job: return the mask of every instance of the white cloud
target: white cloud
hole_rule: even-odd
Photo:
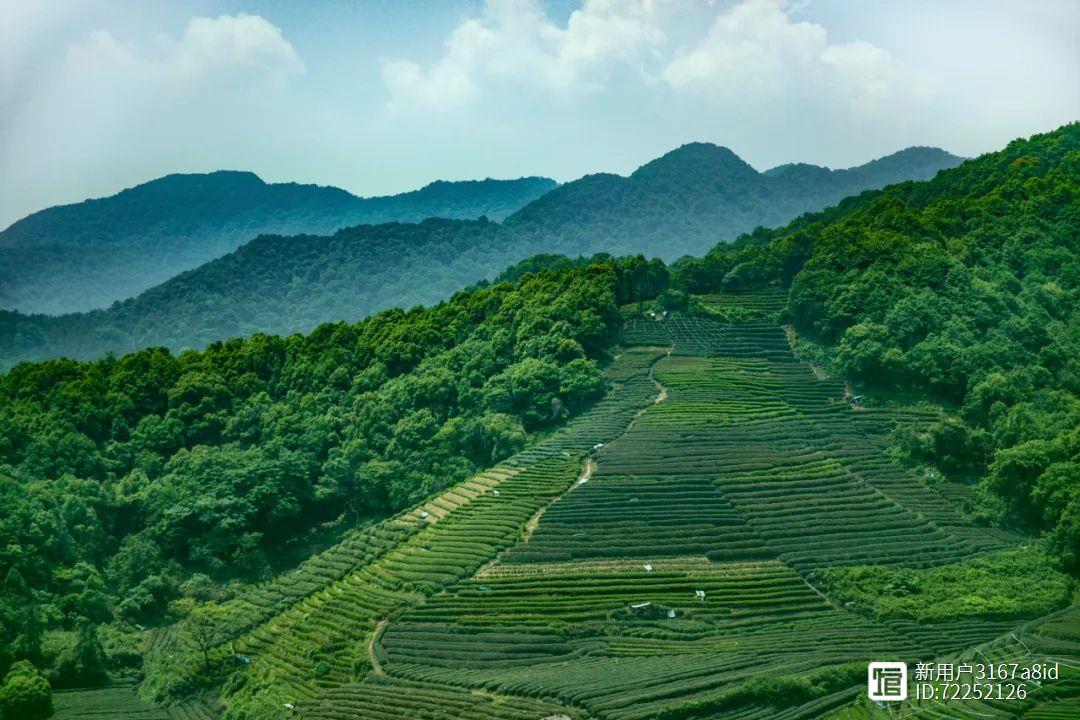
[[[564,27],[550,20],[537,0],[487,0],[480,15],[463,21],[447,38],[444,55],[426,67],[407,59],[383,60],[382,75],[395,109],[410,104],[443,109],[459,108],[504,94],[539,89],[548,100],[570,101],[627,84],[656,89],[661,79],[674,92],[712,98],[723,104],[766,106],[788,98],[826,95],[840,100],[847,110],[866,113],[889,101],[905,85],[888,52],[865,41],[830,44],[825,28],[816,23],[792,20],[793,8],[781,0],[747,0],[724,10],[702,4],[640,0],[588,0],[570,15]]]
[[[180,38],[157,37],[140,44],[119,42],[108,30],[99,30],[70,46],[56,71],[42,81],[27,101],[12,107],[0,119],[0,184],[13,190],[0,201],[0,212],[9,213],[8,207],[41,207],[65,198],[72,201],[109,192],[168,172],[251,166],[250,141],[267,126],[266,118],[283,115],[281,100],[294,77],[304,72],[304,64],[280,29],[259,15],[240,14],[190,19]],[[87,188],[86,175],[97,184]]]
[[[458,107],[477,99],[485,90],[519,92],[526,89],[541,90],[554,99],[567,100],[601,89],[614,73],[625,69],[647,79],[666,37],[656,21],[652,3],[629,0],[586,0],[582,7],[572,12],[564,28],[552,23],[537,0],[487,0],[481,16],[464,21],[447,37],[445,55],[427,68],[406,59],[383,60],[383,79],[392,96],[392,106],[412,103],[447,108]]]
[[[780,93],[789,82],[784,71],[816,63],[826,45],[826,33],[820,26],[807,22],[793,23],[781,9],[779,3],[768,0],[750,0],[717,16],[705,38],[691,48],[680,48],[664,72],[665,79],[675,88],[690,88],[720,84],[732,90],[754,89],[759,92]]]
[[[787,4],[779,0],[747,0],[728,11],[718,14],[705,37],[692,47],[678,49],[663,74],[665,79],[676,90],[697,94],[724,104],[736,103],[745,111],[762,111],[794,98],[816,98],[819,106],[839,104],[844,110],[870,114],[897,98],[897,94],[908,92],[907,82],[895,66],[888,51],[863,41],[831,45],[825,28],[816,23],[793,20],[788,13]]]
[[[118,82],[144,82],[169,85],[176,83],[271,82],[302,73],[305,68],[291,45],[283,36],[281,30],[260,16],[240,14],[235,16],[223,15],[216,18],[192,18],[178,42],[165,37],[158,38],[162,51],[157,57],[144,57],[115,40],[108,31],[102,30],[92,33],[88,41],[69,48],[66,72],[71,76],[96,77],[114,84]]]
[[[382,76],[392,125],[445,143],[450,136],[490,146],[492,138],[539,137],[555,126],[592,150],[631,155],[613,148],[612,137],[660,152],[687,140],[704,139],[726,144],[761,166],[796,160],[854,164],[923,140],[917,131],[933,107],[930,82],[883,47],[857,35],[834,40],[823,24],[802,19],[809,7],[780,0],[740,0],[736,2],[681,2],[677,0],[585,0],[562,24],[550,18],[538,0],[488,0],[477,15],[461,21],[447,36],[442,53],[428,64],[405,58],[382,61]],[[452,131],[432,131],[430,120],[434,111]],[[559,153],[558,143],[548,143],[544,153]]]
[[[234,16],[223,15],[216,18],[196,18],[191,20],[182,38],[169,59],[169,63],[178,71],[193,74],[212,72],[224,68],[262,73],[294,75],[303,72],[304,67],[290,43],[284,38],[281,30],[260,16],[241,14]]]
[[[872,122],[881,123],[883,132],[895,130],[902,121],[895,108],[921,99],[920,85],[899,67],[888,51],[864,40],[835,43],[821,24],[795,19],[801,8],[780,0],[748,0],[726,5],[668,0],[587,0],[561,25],[551,20],[537,0],[487,0],[478,16],[463,20],[448,36],[442,56],[425,66],[409,59],[383,60],[381,77],[389,93],[388,107],[398,118],[451,111],[496,124],[520,125],[522,106],[547,114],[562,112],[600,112],[599,103],[620,114],[648,111],[682,127],[726,129],[722,142],[734,145],[760,131],[783,132],[796,122],[812,133],[835,129],[842,138]]]
[[[94,31],[86,41],[69,47],[65,63],[51,85],[38,96],[76,108],[79,126],[67,129],[63,134],[79,134],[96,121],[106,139],[119,128],[163,121],[171,128],[170,118],[187,123],[204,119],[229,122],[235,113],[247,115],[247,110],[266,103],[262,100],[274,97],[293,77],[304,72],[304,66],[281,30],[260,16],[241,14],[191,19],[180,38],[156,37],[156,52],[144,53],[117,40],[107,30]],[[187,134],[181,131],[176,137],[181,140]]]
[[[919,93],[919,88],[909,80],[901,76],[888,52],[865,41],[857,41],[846,44],[827,46],[822,52],[820,58],[823,63],[832,67],[839,91],[847,94],[849,103],[853,110],[872,111],[889,100],[898,92]]]

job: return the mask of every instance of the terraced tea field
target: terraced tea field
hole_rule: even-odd
[[[301,704],[328,689],[338,687],[379,667],[378,654],[372,651],[374,636],[389,617],[442,591],[446,587],[477,572],[520,538],[529,524],[554,498],[574,486],[584,467],[587,451],[620,435],[642,409],[655,400],[658,391],[650,376],[650,368],[662,351],[630,351],[622,354],[607,370],[614,387],[607,397],[546,439],[493,468],[388,521],[362,531],[292,572],[227,605],[233,636],[215,652],[217,661],[229,664],[241,658],[248,675],[271,687],[278,706]],[[173,666],[191,662],[181,644],[163,637],[151,653],[151,662]]]
[[[958,613],[921,621],[860,601],[839,601],[827,581],[837,573],[882,567],[914,576],[999,556],[1023,539],[969,524],[948,498],[887,458],[888,435],[898,424],[931,422],[928,410],[853,408],[838,382],[820,380],[791,354],[783,329],[759,320],[730,324],[676,315],[627,319],[623,350],[607,372],[616,385],[609,397],[536,446],[421,505],[352,538],[233,605],[238,633],[226,651],[247,658],[249,681],[306,718],[425,718],[634,720],[708,718],[1073,717],[1080,688],[1071,668],[1062,682],[1020,704],[904,705],[891,712],[863,702],[867,661],[881,659],[920,661],[970,657],[1054,659],[1080,668],[1080,611],[1075,606],[1039,620],[1021,610]],[[776,298],[762,296],[750,310],[769,309]]]
[[[1061,676],[1056,680],[1043,682],[1038,686],[1045,697],[1022,704],[1022,717],[1026,720],[1062,720],[1080,717],[1080,663],[1075,662],[1080,655],[1080,606],[1074,605],[1044,618],[1024,624],[985,644],[966,650],[955,657],[956,662],[1030,665],[1036,663],[1057,662]],[[999,720],[1017,717],[1017,703],[1013,701],[954,701],[944,702],[940,701],[911,701],[898,706],[890,715],[866,701],[860,701],[829,716],[827,720],[871,720],[887,717],[911,718],[921,720],[984,718]]]
[[[777,321],[782,311],[787,307],[787,289],[777,286],[768,289],[743,292],[730,292],[698,296],[701,304],[710,311],[723,314],[729,311],[739,315],[739,319],[743,321],[751,319]]]
[[[107,687],[85,690],[67,690],[54,692],[53,700],[55,713],[53,720],[170,720],[168,712],[139,699],[131,682],[119,682]]]

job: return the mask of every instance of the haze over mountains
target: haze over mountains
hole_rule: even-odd
[[[837,170],[806,164],[788,164],[760,173],[727,148],[705,143],[690,143],[648,163],[626,178],[610,174],[594,174],[560,186],[507,218],[505,225],[536,245],[536,251],[555,250],[572,253],[610,252],[615,255],[641,252],[670,261],[683,255],[703,253],[716,243],[728,241],[759,226],[774,227],[785,223],[804,212],[824,208],[847,196],[907,180],[930,180],[940,170],[958,165],[962,159],[937,148],[913,147],[854,168]]]
[[[55,314],[100,308],[135,295],[178,274],[231,251],[260,234],[329,234],[343,227],[396,221],[415,222],[431,217],[500,219],[554,187],[553,179],[529,177],[514,180],[436,181],[418,190],[390,196],[361,198],[335,187],[291,183],[267,184],[252,172],[220,171],[206,174],[173,174],[130,188],[112,196],[42,210],[14,223],[0,234],[0,307],[26,312]]]
[[[503,223],[452,218],[505,215],[513,204],[554,184],[539,178],[469,184],[436,183],[406,196],[361,200],[333,188],[264,184],[251,174],[231,173],[202,176],[171,176],[112,198],[45,211],[19,222],[0,236],[2,244],[21,248],[2,252],[52,252],[66,232],[89,253],[85,269],[78,261],[82,254],[67,252],[54,281],[74,288],[77,276],[95,272],[104,247],[110,269],[120,257],[140,257],[142,265],[170,258],[177,243],[203,254],[235,242],[242,232],[258,233],[258,223],[276,222],[289,229],[260,236],[240,248],[106,310],[52,317],[0,313],[0,368],[20,361],[62,356],[83,359],[159,344],[178,350],[256,332],[286,333],[310,330],[321,322],[358,319],[386,307],[433,303],[524,258],[546,251],[574,255],[643,253],[668,260],[702,251],[760,226],[778,226],[804,212],[824,208],[850,195],[901,181],[927,179],[962,159],[935,148],[911,148],[853,169],[834,170],[803,164],[785,165],[760,174],[727,148],[693,142],[654,160],[627,177],[600,173],[558,186],[507,216]],[[170,185],[193,186],[208,178],[232,188],[223,201],[211,191],[190,186],[187,192],[200,210],[201,231],[177,207],[155,216],[155,196],[165,203]],[[449,219],[351,227],[323,237],[343,216],[412,219],[409,213],[429,212]],[[79,215],[94,216],[101,232],[88,232]],[[213,239],[201,243],[197,233],[205,232]],[[102,246],[99,237],[121,238]],[[313,234],[285,237],[300,230]]]

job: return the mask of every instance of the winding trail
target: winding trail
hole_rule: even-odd
[[[630,422],[624,430],[618,437],[613,439],[612,442],[620,438],[632,429],[637,420],[650,408],[667,400],[669,396],[668,390],[655,376],[654,372],[655,364],[663,358],[658,358],[649,369],[647,377],[657,389],[657,395],[654,399],[652,404],[641,408],[635,414]],[[665,358],[670,357],[675,349],[674,344],[667,349]]]
[[[660,383],[655,377],[650,369],[649,378],[657,388],[659,392],[654,402],[654,405],[659,404],[668,399],[668,389]],[[670,351],[668,355],[670,357]]]
[[[368,655],[372,670],[377,675],[386,675],[377,657],[375,650],[378,640],[389,621],[387,617],[377,623],[368,644]]]
[[[563,496],[572,491],[584,481],[590,479],[597,466],[596,462],[591,457],[587,457],[583,464],[582,472],[570,486],[562,493],[556,496],[548,503],[534,514],[525,525],[523,534],[519,542],[527,542],[530,538],[535,530],[542,516],[552,505],[560,500]]]
[[[584,460],[581,472],[569,487],[537,511],[525,524],[519,543],[528,542],[537,527],[545,512],[563,497],[591,478],[598,466],[596,461],[590,453]],[[631,420],[619,435],[611,439],[609,443],[616,442],[632,428],[638,418],[650,408],[668,399],[668,390],[655,378],[653,367],[649,367],[648,378],[657,389],[657,395],[651,404],[641,408],[636,412]],[[491,567],[500,563],[501,553],[478,569],[474,576],[479,578],[485,576]],[[670,346],[665,357],[670,357],[675,346]]]
[[[590,455],[585,459],[581,473],[569,487],[536,512],[525,525],[524,532],[519,542],[528,542],[545,512],[563,497],[590,479],[598,466],[594,458]],[[632,428],[636,420],[651,407],[661,403],[668,399],[668,390],[656,378],[653,371],[653,367],[649,367],[648,378],[657,389],[657,395],[654,399],[652,404],[644,407],[637,411],[631,421],[619,436],[614,438],[609,442],[616,442]],[[498,557],[490,562],[476,574],[478,575],[492,565],[498,562]],[[666,357],[670,357],[674,346],[668,349]]]

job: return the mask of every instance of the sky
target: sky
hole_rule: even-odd
[[[933,145],[967,157],[997,149],[1010,140],[1080,120],[1080,0],[564,0],[318,1],[0,0],[0,228],[43,207],[107,195],[168,173],[237,169],[254,171],[268,182],[294,181],[338,186],[362,196],[399,193],[436,180],[541,175],[565,181],[598,171],[624,173],[688,141],[724,144],[760,170],[791,161],[846,168],[912,145]]]

